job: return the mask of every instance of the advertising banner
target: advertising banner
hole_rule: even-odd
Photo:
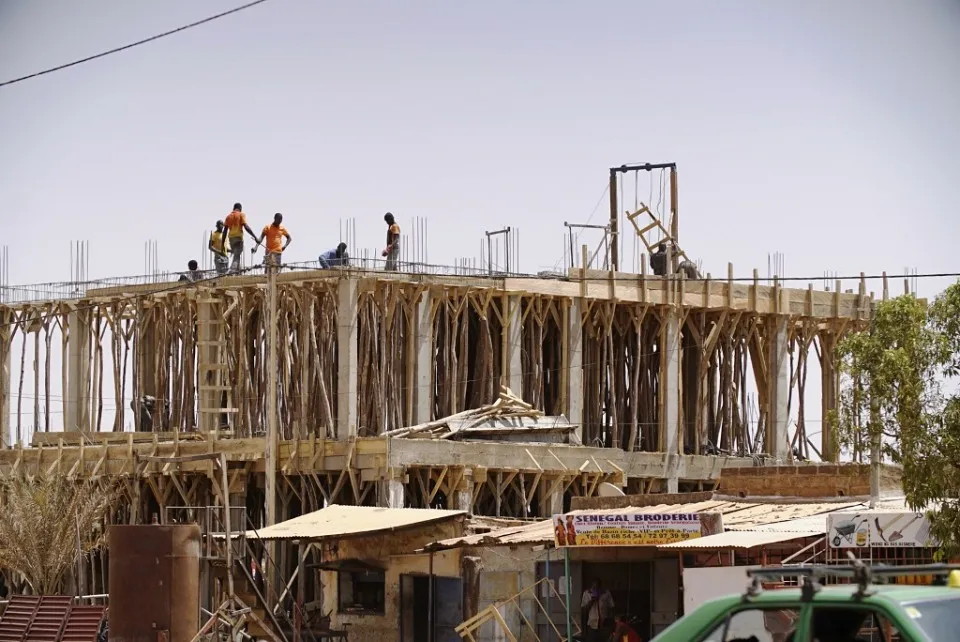
[[[827,514],[827,535],[828,545],[835,548],[881,547],[879,548],[912,547],[934,547],[938,545],[930,535],[930,525],[923,512],[871,512],[849,513],[838,512]]]
[[[640,546],[652,546],[683,541],[723,532],[721,512],[655,514],[651,513],[635,514],[617,514],[578,512],[578,513],[554,515],[552,519],[556,547]]]

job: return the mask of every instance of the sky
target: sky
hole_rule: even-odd
[[[143,273],[145,240],[156,240],[161,269],[178,270],[201,255],[203,235],[239,200],[257,231],[279,210],[294,239],[284,260],[307,261],[338,244],[341,219],[355,219],[360,247],[382,247],[385,211],[392,211],[408,233],[415,218],[428,220],[428,262],[442,265],[478,255],[485,231],[512,225],[520,230],[520,271],[562,268],[565,222],[603,223],[610,212],[605,192],[609,167],[642,162],[676,162],[679,168],[680,244],[708,273],[725,276],[730,261],[737,277],[766,276],[769,253],[782,252],[788,277],[871,274],[960,272],[956,251],[960,171],[960,3],[955,0],[645,1],[615,4],[567,1],[488,2],[271,0],[245,11],[131,50],[0,89],[0,199],[12,284],[68,280],[71,241],[89,240],[91,278]],[[145,38],[239,5],[241,0],[170,0],[148,3],[114,0],[0,0],[0,82]],[[658,175],[624,182],[623,208],[660,199]],[[920,279],[919,294],[934,296],[950,279]],[[596,231],[580,241],[596,245]]]
[[[384,211],[392,211],[408,232],[414,216],[428,220],[430,263],[446,263],[477,254],[485,231],[509,225],[520,228],[520,270],[532,272],[562,265],[564,221],[602,223],[610,211],[603,195],[608,167],[633,162],[677,162],[680,176],[680,245],[712,274],[767,272],[767,253],[782,252],[787,276],[902,272],[906,265],[924,272],[958,271],[952,250],[960,229],[954,214],[960,169],[960,3],[955,1],[637,2],[614,5],[580,2],[335,2],[271,0],[245,11],[144,46],[0,89],[0,183],[12,284],[69,279],[71,239],[90,241],[90,277],[142,273],[145,239],[157,240],[161,268],[178,269],[201,253],[203,233],[240,200],[257,230],[279,210],[294,238],[287,261],[312,260],[339,241],[339,220],[354,217],[362,247],[382,246]],[[0,80],[13,78],[153,35],[241,4],[238,0],[171,0],[161,3],[0,0]],[[636,197],[632,177],[625,182],[624,207],[657,197],[657,177],[641,176]],[[921,284],[921,293],[935,293],[947,284],[943,281]]]

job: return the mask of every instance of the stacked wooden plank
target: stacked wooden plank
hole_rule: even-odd
[[[438,439],[444,440],[477,437],[494,437],[500,434],[530,433],[555,431],[570,432],[574,427],[565,420],[553,422],[548,426],[542,426],[537,422],[544,417],[544,413],[519,398],[508,387],[502,387],[499,396],[493,403],[429,422],[389,431],[384,435],[395,438]]]

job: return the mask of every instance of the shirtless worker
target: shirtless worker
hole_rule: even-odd
[[[266,240],[266,247],[264,259],[264,266],[270,266],[279,267],[281,263],[281,256],[292,240],[292,237],[282,224],[283,217],[281,213],[276,213],[272,223],[264,227],[259,238],[256,239],[258,245],[253,250],[254,254],[258,246]],[[285,243],[281,243],[282,236],[286,238]]]
[[[253,240],[257,241],[257,236],[248,225],[240,203],[235,203],[232,212],[225,218],[225,228],[223,231],[224,240],[229,239],[229,246],[232,257],[232,262],[230,268],[233,271],[239,271],[241,266],[241,258],[243,254],[244,246],[244,229],[248,232]]]

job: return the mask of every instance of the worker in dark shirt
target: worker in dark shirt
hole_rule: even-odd
[[[665,276],[667,273],[667,243],[660,243],[656,252],[652,253],[650,256],[650,266],[656,276]]]

